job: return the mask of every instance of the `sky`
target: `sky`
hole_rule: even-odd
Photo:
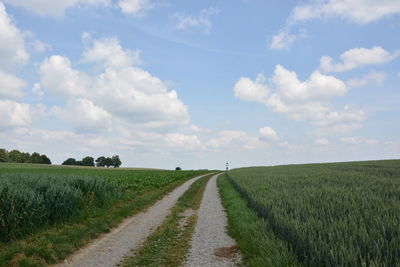
[[[227,161],[231,168],[283,164],[400,158],[400,1],[396,0],[231,0],[159,0],[0,0],[0,148],[45,154],[57,165],[70,157],[77,158],[119,155],[125,167],[144,167],[174,169],[177,165],[185,169],[224,169]]]

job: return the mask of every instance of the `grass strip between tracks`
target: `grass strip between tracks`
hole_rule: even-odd
[[[228,227],[228,232],[237,242],[243,257],[244,264],[247,266],[258,266],[262,267],[271,266],[279,267],[284,266],[300,266],[295,256],[288,248],[286,243],[275,236],[269,224],[263,219],[257,216],[255,212],[247,206],[247,202],[240,195],[235,189],[225,174],[221,174],[217,181],[221,197],[222,203],[227,213],[229,226]]]
[[[94,239],[116,227],[122,220],[139,212],[152,205],[157,201],[190,178],[189,177],[162,187],[140,192],[135,192],[135,195],[118,202],[115,206],[107,210],[97,210],[95,215],[75,223],[61,224],[54,226],[22,239],[16,240],[9,243],[0,245],[0,266],[42,266],[58,262],[64,259],[75,251],[84,246]]]
[[[132,251],[132,254],[126,257],[119,265],[124,267],[131,266],[181,266],[184,262],[189,249],[192,236],[197,220],[196,210],[199,209],[205,188],[209,180],[214,174],[201,178],[193,183],[189,189],[180,197],[170,213],[164,221],[139,249]]]

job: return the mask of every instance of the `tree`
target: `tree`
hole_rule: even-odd
[[[105,167],[105,162],[106,158],[104,156],[100,156],[102,157],[97,158],[95,162],[96,162],[96,166],[99,167]]]
[[[42,159],[40,154],[36,152],[35,152],[33,153],[32,154],[30,160],[31,163],[40,164],[42,163]]]
[[[76,161],[74,158],[69,158],[63,162],[62,165],[76,165],[77,162]]]
[[[82,165],[85,166],[95,166],[94,159],[93,157],[88,156],[82,159]]]
[[[175,170],[178,171],[182,170],[181,167],[176,167]]]
[[[104,161],[106,167],[108,168],[113,165],[112,159],[110,157],[106,157],[105,159],[105,163]]]
[[[19,150],[15,150],[15,149],[13,150],[8,153],[8,157],[10,162],[20,163],[24,162],[22,160],[22,154]]]
[[[44,155],[39,156],[41,157],[41,164],[50,164],[51,166],[51,161],[47,156],[43,154]]]
[[[111,165],[115,168],[119,168],[119,167],[122,163],[118,155],[116,155],[111,158],[112,162],[112,164]]]
[[[6,149],[1,148],[0,151],[0,162],[8,162],[9,158],[8,160],[8,153]]]

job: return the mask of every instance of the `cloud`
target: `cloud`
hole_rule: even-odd
[[[111,6],[111,0],[51,0],[3,0],[4,3],[24,8],[32,12],[42,16],[50,16],[59,17],[64,15],[67,8],[76,7],[81,5],[100,6]]]
[[[164,139],[168,147],[185,149],[186,150],[197,150],[202,149],[202,145],[200,140],[199,139],[196,135],[186,135],[178,133],[170,133],[165,135]]]
[[[316,19],[337,17],[354,23],[363,24],[369,23],[391,15],[400,14],[400,2],[396,0],[374,1],[376,0],[330,0],[326,1],[314,0],[309,3],[297,6],[292,11],[289,21],[293,23],[295,22],[308,20],[312,19]]]
[[[129,50],[124,50],[121,46],[117,38],[103,38],[105,39],[95,40],[94,39],[93,46],[85,51],[83,55],[84,62],[90,62],[94,63],[101,64],[106,68],[119,68],[128,67],[134,65],[141,64],[142,62],[140,58],[140,49],[133,52]]]
[[[99,40],[94,40],[92,46],[83,53],[84,62],[93,62],[96,66],[101,67],[101,72],[96,75],[90,75],[72,68],[71,63],[68,58],[57,55],[52,56],[44,61],[40,66],[39,71],[43,88],[58,95],[72,98],[83,97],[91,101],[97,106],[128,123],[132,123],[141,127],[155,129],[163,129],[188,124],[189,116],[187,106],[179,99],[176,91],[169,90],[159,78],[140,68],[131,65],[136,63],[134,53],[121,47],[117,39],[113,38],[106,38]]]
[[[25,47],[25,42],[23,34],[14,24],[11,18],[7,13],[4,5],[0,1],[0,64],[0,68],[6,71],[10,71],[14,70],[19,67],[24,65],[29,59],[29,55]]]
[[[382,72],[377,72],[373,71],[369,73],[360,78],[356,78],[348,80],[346,83],[349,88],[353,88],[366,86],[367,85],[373,83],[377,85],[382,86],[386,78],[386,73]]]
[[[85,74],[72,68],[70,60],[66,57],[58,55],[54,55],[49,58],[44,60],[39,67],[39,71],[41,83],[46,89],[57,95],[66,96],[85,96],[87,93],[87,89],[90,85],[90,78]]]
[[[20,79],[13,75],[4,72],[0,70],[0,79],[1,83],[0,90],[0,98],[4,98],[13,99],[20,98],[24,96],[22,89],[26,86],[26,82]]]
[[[367,48],[355,48],[348,50],[341,54],[340,58],[342,62],[338,63],[334,63],[334,61],[330,56],[325,56],[320,59],[320,69],[324,72],[341,72],[350,70],[361,67],[366,65],[379,64],[386,63],[393,60],[400,55],[400,50],[392,54],[381,47],[376,46],[369,49]]]
[[[230,148],[253,149],[265,147],[266,143],[260,141],[257,137],[253,137],[249,136],[246,132],[240,131],[228,130],[220,131],[215,138],[210,139],[206,144],[207,148],[216,150],[226,148]]]
[[[315,132],[317,135],[322,136],[330,135],[345,134],[361,128],[362,126],[363,125],[359,122],[350,122],[342,123],[338,122],[340,123],[325,126],[318,128]]]
[[[268,87],[264,84],[266,80],[265,76],[262,74],[258,74],[254,82],[250,79],[242,76],[234,86],[234,93],[235,97],[243,101],[252,102],[257,102],[267,98],[269,91],[270,91]]]
[[[180,30],[187,30],[193,28],[202,30],[205,33],[209,33],[213,27],[209,18],[219,13],[220,11],[219,9],[212,7],[210,7],[200,10],[198,15],[195,17],[180,13],[176,13],[174,16],[177,21],[177,23],[176,28]]]
[[[153,3],[149,0],[120,0],[118,3],[118,7],[120,8],[123,13],[134,15],[138,17],[144,16],[146,12],[147,11],[155,7],[155,4]]]
[[[110,130],[112,125],[111,120],[111,115],[105,110],[101,107],[97,106],[91,101],[87,99],[81,98],[73,99],[68,101],[65,108],[55,108],[54,112],[61,118],[72,125],[76,133],[95,133]]]
[[[330,143],[328,139],[324,138],[320,138],[316,140],[315,140],[314,144],[317,145],[321,145],[321,146],[325,145],[329,145]]]
[[[362,137],[356,136],[352,137],[346,137],[340,138],[340,141],[344,143],[347,143],[359,145],[359,144],[364,145],[373,145],[378,144],[378,141],[375,139],[370,139]]]
[[[303,30],[300,31],[296,34],[290,33],[290,29],[282,29],[284,30],[280,30],[278,34],[274,35],[271,40],[269,47],[274,50],[286,50],[290,48],[290,47],[296,40],[301,39],[306,37],[305,31]]]
[[[350,106],[345,106],[342,111],[332,110],[331,101],[335,98],[343,96],[347,93],[348,88],[343,81],[333,76],[321,74],[318,70],[313,72],[308,79],[304,81],[300,81],[297,76],[296,72],[287,70],[282,65],[276,65],[273,76],[268,80],[270,84],[266,84],[267,80],[263,75],[259,74],[255,81],[245,77],[241,77],[235,85],[234,90],[235,97],[243,101],[257,102],[263,104],[273,111],[279,113],[285,114],[294,120],[306,119],[310,120],[313,124],[321,127],[336,124],[350,123],[359,122],[365,119],[365,112]]]
[[[0,130],[4,130],[15,127],[22,126],[27,126],[31,124],[35,115],[43,111],[41,106],[34,107],[28,104],[16,102],[11,100],[0,100]]]
[[[205,134],[211,133],[211,130],[209,129],[203,128],[193,124],[191,125],[190,126],[190,130],[194,132],[194,133]]]
[[[270,127],[268,126],[264,127],[259,129],[259,134],[261,139],[265,139],[275,141],[279,139],[277,132]]]

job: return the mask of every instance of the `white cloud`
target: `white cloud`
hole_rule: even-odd
[[[7,13],[4,5],[0,1],[0,69],[9,71],[14,69],[25,64],[29,58],[29,55],[25,48],[25,42],[23,34],[14,24],[11,18]]]
[[[85,62],[91,62],[95,63],[100,64],[107,68],[119,68],[128,67],[134,65],[141,64],[142,62],[140,58],[140,49],[133,52],[129,50],[124,50],[121,46],[117,38],[105,38],[100,40],[94,40],[92,47],[88,49],[84,52],[83,57]]]
[[[33,87],[32,88],[32,92],[37,95],[40,99],[43,97],[44,93],[42,89],[41,88],[41,84],[39,83],[34,83]]]
[[[50,45],[43,42],[39,40],[35,40],[33,44],[33,47],[36,52],[42,53],[50,49],[51,47]]]
[[[262,101],[267,98],[269,91],[268,87],[264,84],[266,80],[264,75],[263,74],[259,74],[254,82],[250,79],[245,77],[241,77],[235,85],[234,87],[234,91],[235,97],[243,101],[253,102],[252,101],[258,102]]]
[[[286,50],[290,48],[290,47],[296,40],[301,39],[306,37],[305,31],[303,30],[300,31],[296,34],[290,33],[290,29],[283,29],[285,30],[280,30],[279,33],[273,36],[270,43],[270,49],[279,50]]]
[[[207,134],[211,132],[211,130],[209,129],[203,128],[193,124],[191,125],[190,126],[190,130],[194,132],[195,133],[203,134]]]
[[[164,139],[168,147],[185,149],[186,150],[197,150],[202,149],[202,145],[200,140],[199,139],[196,135],[186,135],[178,133],[169,133],[171,134],[166,134]]]
[[[112,125],[111,120],[111,115],[105,110],[101,107],[97,106],[91,101],[87,99],[81,98],[73,99],[68,101],[65,108],[55,108],[55,112],[58,116],[72,125],[77,133],[93,133],[110,130]]]
[[[33,119],[32,116],[33,111],[32,107],[28,104],[20,103],[14,101],[8,100],[0,100],[0,130],[15,127],[21,126],[25,126],[30,125]]]
[[[382,86],[386,78],[386,73],[382,72],[377,72],[373,71],[369,73],[360,78],[356,78],[348,80],[346,84],[350,88],[362,87],[367,85],[373,83],[377,85]]]
[[[376,46],[369,49],[367,48],[355,48],[348,50],[341,54],[340,58],[342,62],[338,63],[334,63],[334,61],[330,56],[325,56],[320,59],[320,69],[324,72],[341,72],[350,70],[361,67],[366,65],[379,64],[386,63],[393,60],[400,55],[400,50],[392,54],[381,47]]]
[[[293,119],[309,119],[314,125],[328,127],[333,127],[334,124],[352,124],[356,122],[360,122],[366,118],[364,111],[346,105],[343,110],[337,111],[333,110],[330,102],[335,98],[345,95],[349,89],[343,81],[332,76],[322,74],[318,71],[314,71],[306,81],[300,81],[297,76],[296,72],[290,71],[278,64],[275,68],[274,74],[269,80],[270,84],[267,87],[265,76],[260,76],[254,81],[248,78],[241,77],[234,87],[235,97],[243,101],[251,101],[263,104],[275,112],[285,114]]]
[[[317,145],[329,145],[330,143],[328,139],[324,138],[320,138],[316,140],[315,140],[314,144]]]
[[[324,18],[337,17],[360,24],[366,24],[380,19],[384,17],[396,14],[400,14],[400,2],[397,0],[386,0],[382,1],[370,0],[314,0],[306,4],[295,7],[292,12],[289,21],[293,23],[299,21]]]
[[[26,82],[18,78],[13,75],[6,73],[0,70],[0,79],[1,83],[0,88],[0,98],[12,98],[10,99],[20,98],[24,95],[22,89],[26,86]]]
[[[370,139],[362,137],[356,136],[354,137],[346,137],[340,138],[340,141],[344,143],[356,144],[369,145],[373,145],[378,144],[378,141],[375,139]]]
[[[49,58],[43,61],[39,68],[39,73],[41,76],[41,83],[45,88],[54,93],[63,96],[85,96],[87,93],[87,88],[90,84],[90,78],[83,73],[73,69],[71,66],[71,62],[68,58],[58,55],[54,55]]]
[[[285,141],[281,143],[280,142],[279,146],[285,148],[289,150],[304,150],[308,147],[305,145],[301,145],[289,143],[288,141]]]
[[[319,128],[315,131],[316,134],[320,136],[333,135],[341,134],[345,134],[361,128],[362,124],[358,122],[354,122],[340,123],[340,122],[336,124],[333,124]]]
[[[111,5],[111,0],[3,0],[4,3],[24,8],[35,13],[39,15],[46,16],[63,16],[67,8],[75,7],[80,5],[103,6],[107,6]]]
[[[196,17],[187,15],[185,14],[177,13],[173,16],[177,19],[177,26],[176,24],[177,29],[182,30],[187,30],[191,28],[196,28],[202,30],[206,33],[210,32],[212,28],[212,23],[211,25],[210,17],[215,15],[219,13],[219,9],[212,7],[211,7],[200,10],[198,15]]]
[[[253,137],[249,136],[246,132],[240,131],[228,130],[218,132],[216,137],[208,141],[206,145],[208,148],[217,150],[220,149],[230,149],[234,148],[255,149],[265,147],[266,143],[260,141],[257,137]]]
[[[260,128],[259,131],[260,138],[270,140],[275,141],[279,139],[277,132],[270,127],[269,126],[265,126],[267,127]]]
[[[155,7],[155,4],[153,3],[149,0],[121,0],[117,3],[122,12],[128,14],[134,15],[139,17],[144,16],[146,11]]]

